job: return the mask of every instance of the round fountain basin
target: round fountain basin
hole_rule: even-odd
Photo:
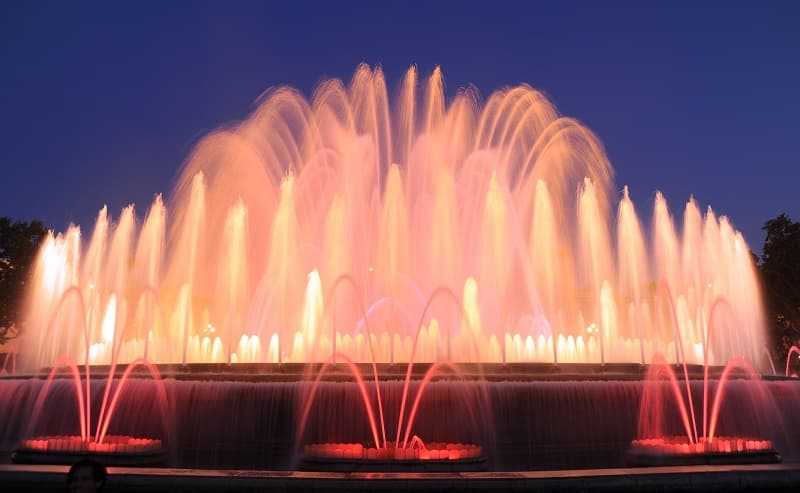
[[[85,441],[79,436],[45,436],[22,440],[19,447],[12,455],[13,462],[17,463],[40,464],[70,464],[83,457],[91,457],[107,465],[120,466],[137,466],[162,465],[165,460],[165,453],[161,440],[118,435],[107,435],[102,443],[91,441]]]
[[[486,470],[486,459],[483,455],[481,446],[472,444],[452,443],[429,443],[423,448],[397,448],[391,447],[379,449],[367,447],[359,443],[319,443],[305,446],[302,466],[303,470],[344,472],[361,471],[433,472],[474,471]]]
[[[770,440],[764,440],[742,437],[717,437],[712,441],[702,438],[696,444],[689,443],[685,436],[672,436],[659,438],[641,439],[632,441],[628,456],[631,464],[644,466],[675,465],[728,464],[741,464],[774,463],[780,462],[781,458]]]

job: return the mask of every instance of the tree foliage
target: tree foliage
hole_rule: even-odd
[[[29,222],[13,221],[8,217],[0,217],[0,343],[4,343],[7,339],[15,337],[20,329],[22,324],[21,318],[25,292],[25,284],[28,278],[30,269],[34,262],[41,242],[44,238],[47,232],[41,221],[33,221]]]
[[[769,320],[769,324],[776,350],[781,354],[785,355],[789,348],[800,341],[800,223],[794,222],[784,213],[775,218],[768,220],[762,228],[766,233],[762,252],[760,268]]]

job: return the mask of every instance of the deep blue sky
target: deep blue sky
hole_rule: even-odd
[[[550,95],[562,113],[582,120],[602,139],[615,169],[618,190],[627,184],[645,222],[649,226],[654,192],[663,191],[678,218],[690,194],[732,220],[756,252],[761,250],[763,222],[783,212],[800,221],[800,2],[543,2],[311,2],[30,2],[1,2],[0,8],[0,214],[24,220],[39,218],[59,232],[72,221],[88,230],[98,209],[106,203],[115,218],[124,205],[134,202],[141,217],[156,193],[169,194],[183,160],[200,137],[213,128],[245,118],[265,88],[289,84],[309,94],[323,77],[349,79],[358,63],[382,64],[392,90],[412,63],[426,76],[436,64],[442,66],[449,94],[472,82],[485,96],[498,87],[526,82]]]

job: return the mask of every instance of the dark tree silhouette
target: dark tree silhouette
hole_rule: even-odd
[[[13,221],[8,217],[0,217],[0,344],[17,335],[21,329],[23,324],[21,319],[25,290],[25,286],[29,273],[37,254],[39,246],[47,231],[41,222],[36,220],[29,222]]]
[[[784,356],[791,346],[800,342],[800,223],[794,222],[784,213],[775,218],[768,220],[762,228],[766,233],[762,252],[760,268],[768,317],[768,321],[775,350],[779,355]]]

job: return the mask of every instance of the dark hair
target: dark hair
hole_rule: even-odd
[[[71,484],[77,471],[82,468],[91,468],[94,480],[97,482],[101,482],[105,483],[107,476],[107,474],[105,466],[96,460],[85,458],[76,462],[71,466],[67,475],[67,484]]]

